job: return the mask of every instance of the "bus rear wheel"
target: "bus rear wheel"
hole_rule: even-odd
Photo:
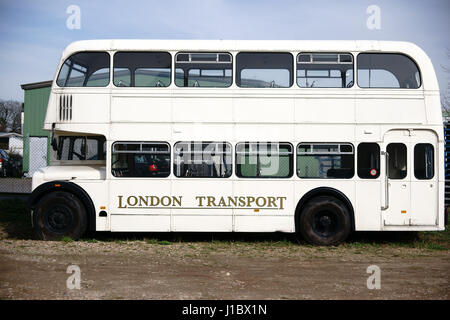
[[[87,216],[85,208],[81,201],[71,193],[62,191],[57,191],[46,195],[39,201],[33,213],[33,221],[37,237],[43,240],[59,240],[64,237],[69,237],[74,240],[79,239],[85,232],[87,228]]]
[[[341,201],[333,197],[327,196],[319,196],[309,201],[305,206],[301,212],[298,223],[300,235],[307,241],[312,244],[325,246],[336,245],[343,242],[349,236],[351,229],[351,221],[349,211],[346,205]]]

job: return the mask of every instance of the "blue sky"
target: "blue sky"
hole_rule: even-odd
[[[23,102],[23,94],[20,84],[53,79],[62,50],[72,41],[87,39],[121,38],[144,39],[260,39],[329,40],[390,40],[411,41],[423,48],[431,58],[439,80],[441,91],[449,91],[450,74],[444,72],[441,66],[450,66],[450,60],[447,53],[450,48],[450,0],[393,0],[389,1],[373,0],[320,1],[262,0],[126,0],[114,1],[92,0],[88,1],[72,0],[0,0],[0,69],[3,75],[0,79],[0,99],[15,99]],[[377,5],[381,11],[381,29],[369,30],[365,24],[369,16],[365,11],[369,5]],[[69,17],[65,10],[71,5],[78,5],[81,11],[81,29],[67,29],[66,22]]]

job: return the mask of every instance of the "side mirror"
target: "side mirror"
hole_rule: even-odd
[[[53,123],[52,126],[51,143],[50,143],[53,150],[56,151],[58,150],[58,146],[56,138],[54,136],[55,123]]]
[[[51,140],[51,145],[53,150],[56,151],[58,150],[58,146],[56,138],[52,137]]]

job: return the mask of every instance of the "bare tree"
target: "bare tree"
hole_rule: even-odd
[[[21,119],[22,105],[20,102],[11,100],[0,100],[0,132],[12,132],[21,133]]]
[[[443,111],[447,117],[450,116],[450,66],[445,66],[441,65],[442,69],[449,75],[447,79],[447,87],[444,92],[441,92],[441,103]],[[450,50],[448,47],[447,49],[447,57],[449,61],[450,59]]]

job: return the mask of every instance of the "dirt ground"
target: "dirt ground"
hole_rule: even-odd
[[[30,224],[29,215],[25,202],[16,200],[0,200],[0,299],[237,299],[241,300],[262,299],[450,299],[450,228],[440,232],[400,233],[354,233],[347,242],[336,247],[316,247],[303,242],[298,243],[295,237],[287,234],[191,233],[140,234],[98,233],[90,234],[80,241],[73,241],[69,238],[58,241],[42,241],[36,240]],[[68,266],[78,265],[80,272],[80,289],[67,289],[67,279],[76,275],[67,273]],[[368,289],[366,280],[374,274],[367,272],[367,267],[377,265],[380,271],[380,289]]]
[[[92,239],[78,242],[66,241],[45,242],[34,240],[0,240],[0,299],[7,299],[449,299],[450,287],[450,258],[448,250],[437,250],[356,243],[330,248],[314,247],[288,240],[273,239],[268,235],[268,239],[243,241],[230,239],[216,241],[183,239],[174,242],[146,238],[130,240],[117,239],[100,241]],[[367,267],[376,264],[381,270],[380,289],[368,290],[367,285]],[[67,289],[66,282],[70,275],[66,272],[69,265],[80,266],[81,289]]]

